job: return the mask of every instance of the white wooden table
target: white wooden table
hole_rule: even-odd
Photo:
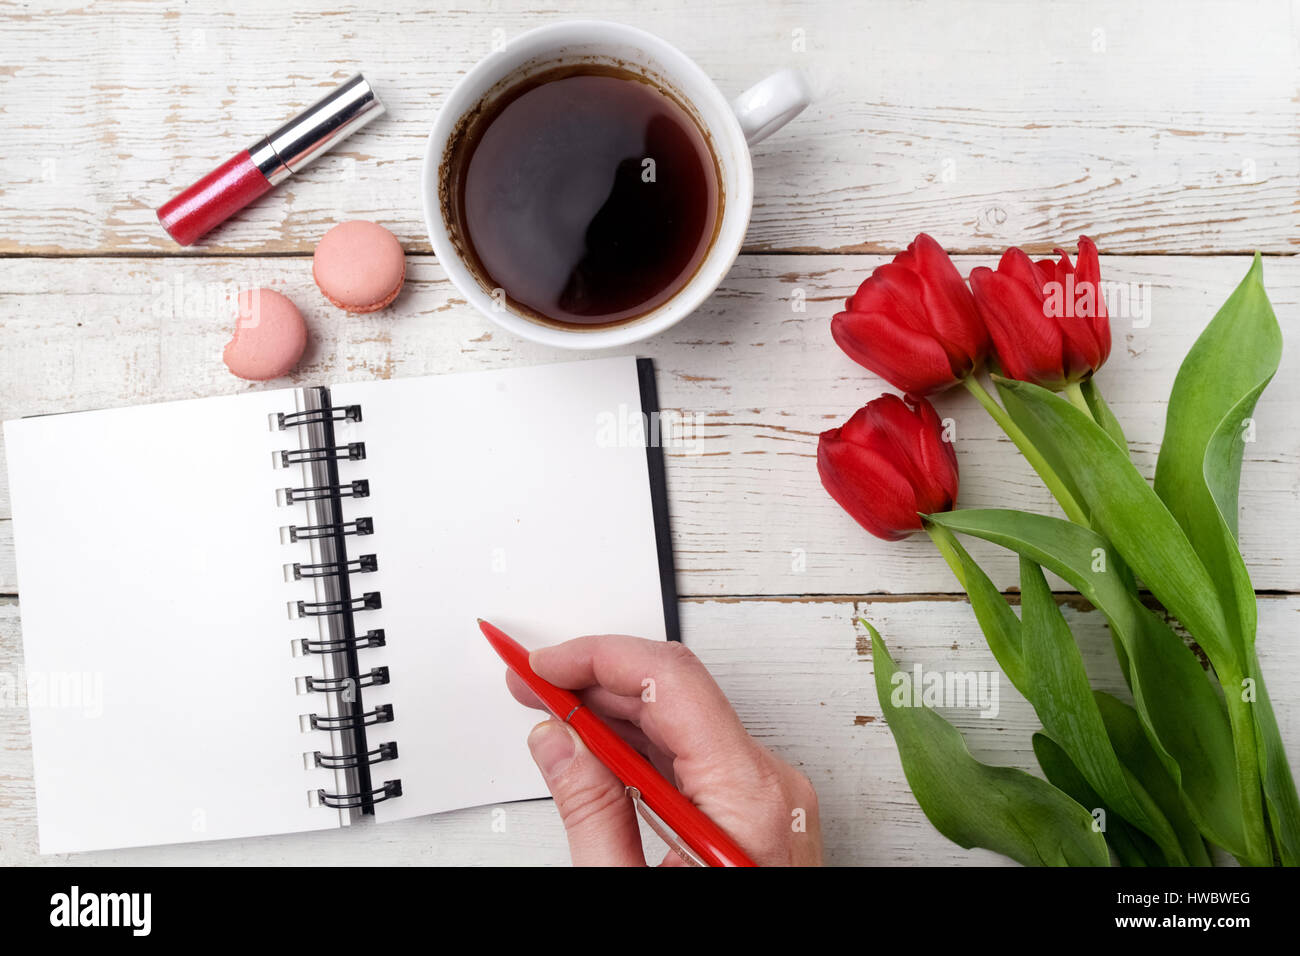
[[[924,229],[955,252],[963,272],[1016,243],[1042,254],[1087,232],[1101,245],[1104,278],[1150,284],[1150,322],[1114,322],[1115,349],[1099,380],[1150,475],[1169,388],[1182,355],[1244,272],[1252,249],[1266,253],[1265,281],[1288,340],[1282,370],[1262,400],[1243,475],[1241,539],[1260,598],[1260,647],[1293,761],[1300,753],[1300,593],[1300,260],[1300,95],[1297,91],[1297,5],[1293,2],[859,3],[760,0],[584,2],[435,4],[330,2],[309,13],[290,0],[188,5],[102,0],[94,3],[0,2],[0,418],[238,392],[251,387],[229,376],[219,358],[232,321],[214,288],[274,284],[305,308],[313,339],[294,383],[384,378],[548,362],[571,357],[512,339],[460,300],[430,252],[418,209],[421,146],[446,90],[499,39],[564,16],[616,18],[657,32],[693,56],[729,95],[782,65],[806,69],[821,97],[805,115],[754,152],[758,198],[745,252],[718,294],[693,318],[635,351],[657,359],[662,402],[702,423],[700,448],[670,456],[668,477],[685,640],[711,667],[753,734],[806,772],[818,788],[831,863],[993,863],[1000,857],[957,849],[929,826],[908,791],[873,689],[869,644],[854,617],[868,615],[901,660],[964,670],[996,669],[966,603],[926,539],[889,546],[864,534],[821,490],[814,467],[815,437],[884,389],[830,340],[828,318],[866,273]],[[486,808],[349,831],[46,858],[37,856],[27,712],[0,699],[0,863],[565,863],[564,833],[549,801],[512,806],[501,834]],[[390,113],[192,250],[179,250],[154,222],[154,206],[356,69],[373,80]],[[390,311],[351,319],[321,305],[310,278],[310,252],[329,225],[350,218],[374,219],[394,230],[409,252],[409,287]],[[972,401],[950,392],[936,403],[957,421],[963,506],[1050,507],[1046,494],[1013,449]],[[999,718],[949,711],[980,759],[1032,769],[1033,713],[1004,680]],[[0,468],[0,672],[21,683],[20,611],[6,485]],[[1117,690],[1105,624],[1076,597],[1064,599],[1097,682]],[[1015,587],[1015,565],[1004,552],[973,547],[1003,588]]]

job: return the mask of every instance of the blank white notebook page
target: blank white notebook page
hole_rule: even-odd
[[[348,517],[372,516],[373,536],[348,539],[350,549],[377,554],[378,571],[359,576],[358,590],[381,592],[382,608],[357,613],[357,631],[384,627],[387,646],[359,652],[362,669],[388,664],[392,683],[364,690],[365,707],[391,702],[395,720],[369,728],[369,747],[391,740],[399,744],[399,759],[372,766],[375,783],[400,778],[404,795],[375,807],[380,820],[547,795],[525,745],[528,729],[545,716],[518,705],[505,689],[504,665],[481,636],[475,618],[487,618],[530,647],[588,633],[628,633],[661,640],[666,637],[646,450],[630,417],[642,414],[635,359],[628,357],[483,373],[333,386],[333,404],[360,404],[363,421],[338,424],[337,440],[365,442],[366,460],[339,463],[342,480],[370,479],[370,497],[345,503]]]
[[[278,506],[275,493],[289,472],[273,469],[273,451],[298,445],[298,430],[272,431],[269,415],[294,410],[294,389],[239,396],[21,420],[5,426],[20,582],[23,641],[31,717],[40,848],[43,854],[339,827],[339,812],[308,804],[309,791],[334,785],[332,772],[305,769],[303,753],[311,749],[298,717],[309,709],[295,693],[294,678],[311,671],[289,651],[294,637],[311,637],[309,621],[290,621],[287,601],[310,595],[284,581],[283,563],[307,558],[280,543],[279,528],[300,516]]]

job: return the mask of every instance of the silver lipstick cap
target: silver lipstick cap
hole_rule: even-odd
[[[357,74],[311,106],[279,127],[250,148],[253,161],[273,185],[280,183],[384,112],[384,107],[363,75]]]

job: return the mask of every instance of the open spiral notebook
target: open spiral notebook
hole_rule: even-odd
[[[381,821],[547,794],[523,741],[538,716],[515,703],[505,688],[503,666],[475,627],[481,615],[528,642],[606,631],[678,639],[661,449],[635,426],[657,411],[652,365],[629,357],[458,375],[263,391],[236,396],[31,418],[5,423],[28,684],[65,690],[30,700],[40,849],[52,853],[335,828],[371,815]]]

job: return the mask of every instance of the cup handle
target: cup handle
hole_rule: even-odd
[[[804,110],[811,103],[811,92],[804,74],[795,69],[785,69],[772,74],[746,90],[732,101],[731,106],[739,121],[748,144],[752,146],[782,127]]]

